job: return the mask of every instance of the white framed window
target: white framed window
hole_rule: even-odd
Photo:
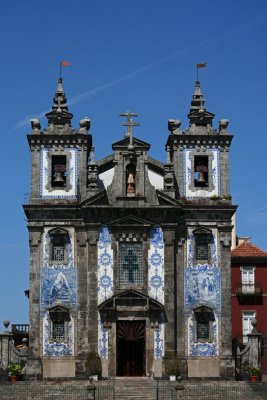
[[[254,311],[243,311],[242,314],[242,329],[243,339],[243,343],[246,343],[248,340],[247,335],[250,334],[253,328],[251,322],[256,316],[256,312]]]
[[[254,292],[255,290],[255,267],[251,266],[245,266],[241,267],[241,274],[242,290],[243,294],[245,292]]]

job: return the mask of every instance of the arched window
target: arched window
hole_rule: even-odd
[[[136,166],[133,164],[128,164],[126,168],[126,195],[129,196],[135,196],[136,192]]]

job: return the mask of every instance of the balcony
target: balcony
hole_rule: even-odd
[[[261,287],[258,286],[253,284],[244,284],[236,288],[236,293],[240,304],[262,304],[262,291]]]
[[[22,343],[22,339],[25,338],[29,339],[29,325],[27,324],[12,324],[11,331],[13,335],[13,338],[15,346],[23,344]]]

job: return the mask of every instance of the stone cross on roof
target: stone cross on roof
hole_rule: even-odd
[[[129,148],[133,148],[133,126],[137,126],[141,125],[137,122],[133,121],[132,117],[137,117],[138,115],[137,113],[133,113],[129,111],[126,112],[122,113],[119,114],[119,115],[127,118],[127,121],[123,123],[123,126],[127,126],[127,131],[125,134],[125,138],[129,138]]]

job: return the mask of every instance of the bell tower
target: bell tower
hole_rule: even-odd
[[[223,197],[229,198],[229,150],[232,138],[227,129],[229,121],[225,119],[220,120],[218,129],[213,129],[213,122],[214,114],[206,110],[204,106],[205,100],[200,88],[200,82],[196,81],[195,92],[192,97],[191,106],[188,116],[189,120],[189,127],[183,131],[180,128],[181,122],[178,120],[168,120],[168,127],[170,135],[166,146],[170,148],[172,160],[177,181],[179,196],[191,199],[198,198]]]
[[[168,120],[168,127],[170,134],[167,141],[166,148],[169,154],[170,164],[173,168],[175,175],[177,191],[176,196],[183,206],[185,219],[184,230],[184,265],[176,265],[180,275],[178,286],[178,292],[183,293],[183,297],[178,296],[178,307],[184,307],[183,318],[178,320],[183,325],[186,339],[178,338],[177,350],[181,361],[186,357],[188,377],[228,377],[234,372],[231,345],[231,307],[230,300],[231,264],[231,218],[237,207],[232,204],[229,186],[229,150],[233,136],[227,130],[229,120],[224,119],[220,120],[218,130],[213,127],[214,114],[205,109],[205,100],[200,88],[200,82],[197,80],[188,115],[189,127],[181,131],[181,122],[177,120]]]
[[[52,110],[46,114],[48,125],[47,129],[41,130],[41,126],[39,120],[35,119],[31,119],[32,131],[28,136],[28,141],[31,151],[32,156],[31,185],[31,192],[30,197],[31,201],[50,200],[55,201],[61,199],[72,201],[85,196],[86,192],[87,178],[87,163],[91,145],[91,135],[87,135],[90,128],[90,119],[86,118],[80,121],[80,129],[76,130],[71,127],[71,120],[74,116],[68,110],[67,101],[62,84],[61,76],[58,81],[58,86],[53,101]]]
[[[60,76],[53,101],[52,110],[45,115],[48,121],[48,127],[42,130],[39,120],[35,119],[31,120],[32,132],[27,136],[31,154],[31,190],[28,203],[24,205],[24,210],[28,220],[30,251],[30,293],[29,297],[30,317],[30,323],[29,358],[27,362],[27,376],[32,377],[46,377],[61,376],[74,377],[76,373],[75,358],[80,351],[77,345],[76,332],[78,328],[78,308],[79,295],[77,242],[79,238],[80,221],[77,210],[79,203],[86,197],[87,185],[87,166],[89,154],[91,149],[90,121],[88,117],[80,121],[80,128],[76,130],[71,125],[72,114],[68,110],[67,101]]]

